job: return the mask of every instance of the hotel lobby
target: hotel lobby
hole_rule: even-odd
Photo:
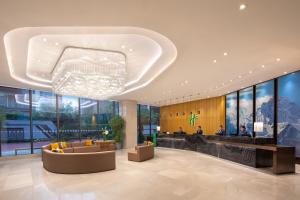
[[[229,200],[299,200],[300,194],[300,23],[300,1],[296,0],[151,0],[46,0],[42,1],[34,0],[19,1],[15,0],[0,0],[0,200],[98,200],[129,199],[196,200],[200,199]]]

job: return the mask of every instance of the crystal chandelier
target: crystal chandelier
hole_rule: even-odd
[[[56,64],[52,73],[52,81],[53,91],[58,94],[85,97],[95,99],[105,99],[119,94],[124,91],[126,79],[126,58],[123,53],[110,51],[68,47],[63,52]]]

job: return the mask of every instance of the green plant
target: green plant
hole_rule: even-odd
[[[117,143],[121,143],[123,141],[124,135],[124,130],[125,122],[123,118],[119,116],[114,116],[109,122],[109,126],[111,127],[115,142]]]

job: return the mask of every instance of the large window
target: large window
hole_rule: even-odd
[[[160,109],[161,108],[147,105],[139,105],[141,104],[137,105],[137,122],[138,128],[137,126],[138,132],[138,143],[142,143],[148,136],[148,138],[152,136],[152,134],[155,134],[157,129],[157,126],[159,126],[160,116]]]
[[[256,88],[256,122],[263,122],[263,132],[256,132],[256,137],[273,137],[274,114],[274,113],[274,80],[266,82],[257,85]]]
[[[57,127],[56,104],[56,95],[52,93],[40,91],[32,91],[32,116],[33,142],[34,151],[36,152],[40,152],[40,150],[41,146],[45,145],[50,142],[56,141],[57,139]]]
[[[79,100],[77,97],[63,96],[59,96],[58,99],[59,119],[59,126],[60,140],[65,141],[70,141],[79,140],[80,134],[79,112]]]
[[[157,129],[157,126],[159,126],[160,122],[159,123],[160,117],[160,108],[158,107],[152,107],[151,105],[150,110],[151,108],[151,133],[156,133]]]
[[[108,123],[111,118],[116,114],[116,105],[115,101],[99,101],[99,113],[97,119],[98,126],[100,130],[107,129],[109,129],[109,127]]]
[[[227,95],[226,96],[226,134],[229,135],[233,134],[237,134],[237,93],[235,92]]]
[[[92,100],[83,98],[80,98],[80,119],[81,135],[81,139],[87,138],[94,139],[99,138],[99,131],[97,131],[97,120],[98,107],[98,103],[96,100]]]
[[[252,135],[253,131],[253,87],[250,87],[239,91],[239,123],[240,127],[242,125],[246,127],[246,131],[250,134]]]
[[[296,146],[296,155],[300,158],[300,88],[300,72],[296,72],[298,73],[293,73],[285,76],[278,79],[278,133],[277,138],[278,144]]]
[[[109,130],[108,121],[115,115],[119,115],[119,103],[116,101],[100,101],[83,98],[56,95],[50,92],[2,87],[0,85],[0,120],[1,124],[0,145],[0,156],[10,156],[22,154],[41,153],[41,147],[51,142],[58,141],[77,141],[81,139],[91,138],[96,139],[100,138],[102,130],[106,128]]]
[[[31,154],[31,139],[29,114],[30,108],[30,102],[29,91],[27,90],[8,88],[2,87],[0,91],[0,111],[1,131],[1,156],[9,156],[17,154]]]

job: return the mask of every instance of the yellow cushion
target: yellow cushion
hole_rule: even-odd
[[[65,152],[61,149],[58,149],[58,153],[63,153]]]
[[[59,144],[57,143],[51,143],[50,148],[51,146],[51,151],[54,151],[59,148]]]
[[[60,145],[61,148],[64,149],[62,148],[67,148],[67,143],[65,142],[61,142]]]
[[[92,140],[86,140],[85,142],[85,146],[92,146]]]

